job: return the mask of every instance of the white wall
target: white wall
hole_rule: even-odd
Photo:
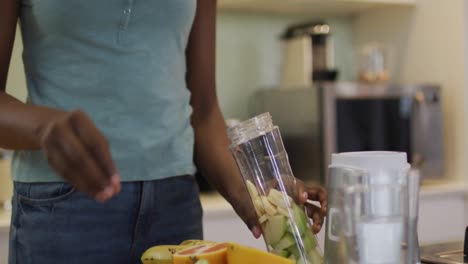
[[[280,39],[281,35],[289,24],[314,20],[306,16],[291,16],[248,14],[229,12],[219,14],[217,32],[217,80],[218,96],[223,113],[228,118],[238,118],[245,119],[249,117],[249,100],[255,90],[278,85],[280,79],[282,52]],[[349,48],[352,42],[352,32],[349,18],[332,18],[325,20],[331,25],[335,42],[336,67],[340,69],[340,80],[349,80],[354,77],[353,66],[354,58]]]
[[[376,40],[389,46],[395,56],[392,65],[393,80],[402,83],[437,83],[442,85],[443,112],[444,118],[444,137],[446,160],[446,172],[449,177],[457,179],[468,179],[465,175],[467,159],[466,145],[467,125],[464,112],[466,95],[465,88],[467,81],[465,77],[466,69],[465,62],[467,47],[465,36],[467,26],[464,15],[464,0],[419,0],[416,7],[412,10],[407,10],[395,8],[370,12],[355,19],[354,23],[355,45],[358,46],[372,40]]]

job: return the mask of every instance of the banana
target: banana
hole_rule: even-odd
[[[201,245],[206,245],[215,244],[215,242],[202,240],[187,240],[178,245],[163,245],[152,247],[145,251],[141,258],[142,264],[172,264],[172,255],[177,252],[181,250],[186,249],[190,247]]]
[[[268,220],[268,216],[266,215],[262,215],[259,219],[259,223],[262,224]]]
[[[272,216],[277,214],[277,210],[274,205],[272,205],[269,201],[267,197],[263,196],[261,196],[263,207],[265,211],[268,215]]]
[[[260,216],[264,214],[265,212],[262,201],[263,200],[259,197],[257,197],[253,199],[253,203],[258,217],[259,216]]]
[[[187,248],[187,246],[177,246],[173,245],[169,246],[165,245],[166,246],[156,246],[149,249],[142,255],[141,260],[143,264],[172,264],[172,255],[176,252],[183,249]]]
[[[250,194],[252,198],[253,199],[254,199],[259,196],[259,194],[256,187],[251,181],[247,180],[246,183],[246,184],[248,191]]]

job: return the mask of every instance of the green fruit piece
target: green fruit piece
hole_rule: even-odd
[[[289,234],[286,234],[279,242],[273,245],[274,249],[278,251],[280,251],[288,248],[296,244],[294,237]]]
[[[292,209],[293,219],[296,221],[297,227],[301,235],[302,236],[307,229],[308,231],[308,219],[305,214],[304,210],[295,204],[293,204]],[[291,233],[294,232],[294,228],[290,228]]]
[[[264,232],[265,240],[266,240],[268,244],[272,245],[272,246],[277,244],[285,234],[287,229],[287,220],[285,216],[280,215],[276,215],[268,218],[268,219],[264,226]]]
[[[288,211],[288,209],[280,208],[282,207],[277,207],[277,209],[278,213],[287,217],[291,216],[290,215]]]
[[[317,242],[316,239],[311,232],[311,231],[307,230],[309,231],[304,232],[303,238],[303,242],[304,248],[306,252],[309,252],[317,246]]]
[[[324,261],[323,260],[322,254],[319,252],[317,246],[316,248],[310,251],[309,252],[309,258],[311,262],[311,264],[323,264]]]
[[[286,250],[282,250],[276,251],[278,250],[274,250],[270,253],[272,253],[279,256],[287,258],[290,256],[290,252]]]
[[[300,254],[296,244],[292,245],[291,247],[287,248],[287,251],[289,251],[291,255],[292,257],[293,255],[294,259],[298,259],[300,256]]]

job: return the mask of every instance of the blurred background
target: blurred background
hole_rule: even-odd
[[[462,239],[468,220],[466,197],[468,193],[467,154],[468,117],[466,113],[468,78],[468,1],[461,0],[218,0],[219,11],[217,35],[217,86],[219,100],[228,125],[268,111],[280,127],[295,175],[309,183],[325,184],[330,154],[335,152],[369,150],[385,150],[406,151],[413,168],[420,170],[423,180],[421,192],[419,229],[421,244]],[[206,239],[235,241],[264,249],[263,241],[254,240],[226,202],[222,200],[204,180],[202,175],[197,175],[202,193]],[[11,186],[8,164],[12,153],[2,152],[0,156],[0,202],[4,209],[0,210],[0,264],[7,248]],[[8,92],[23,100],[27,97],[21,58],[22,44],[18,33],[7,86]]]

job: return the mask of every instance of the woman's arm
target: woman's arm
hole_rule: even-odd
[[[86,115],[80,111],[74,111],[69,113],[55,109],[25,104],[6,93],[6,84],[18,17],[20,0],[0,0],[0,148],[20,150],[25,149],[31,150],[42,149],[47,156],[50,165],[61,176],[80,190],[89,194],[100,200],[107,200],[119,191],[120,185],[115,166],[112,160],[106,140]]]
[[[216,189],[233,205],[235,210],[243,219],[251,230],[257,225],[257,220],[247,192],[244,187],[236,165],[229,151],[229,140],[227,136],[225,123],[217,100],[215,80],[215,42],[216,20],[216,0],[197,0],[197,11],[187,50],[187,63],[188,67],[187,78],[188,86],[192,93],[191,104],[193,108],[192,123],[195,133],[195,161],[199,170]],[[260,236],[260,230],[254,230],[255,237]],[[244,207],[234,206],[242,202]]]
[[[54,111],[39,109],[32,109],[26,106],[16,99],[5,93],[7,77],[8,73],[12,50],[15,37],[19,8],[19,1],[13,0],[5,0],[0,2],[0,147],[11,149],[37,149],[40,147],[38,133],[40,123],[47,115],[58,114]]]
[[[193,108],[192,123],[195,133],[195,160],[198,168],[207,179],[228,201],[252,231],[255,237],[259,237],[261,233],[253,207],[234,160],[229,150],[229,140],[227,136],[225,123],[217,100],[215,78],[215,53],[216,11],[216,0],[197,0],[197,11],[187,50],[187,63],[188,67],[187,78],[188,86],[192,93],[191,104]],[[322,187],[307,187],[299,180],[297,187],[300,194],[300,202],[304,203],[308,198],[320,201],[323,208],[310,207],[309,214],[314,220],[314,231],[318,233],[323,222],[323,216],[326,211],[326,193]]]

